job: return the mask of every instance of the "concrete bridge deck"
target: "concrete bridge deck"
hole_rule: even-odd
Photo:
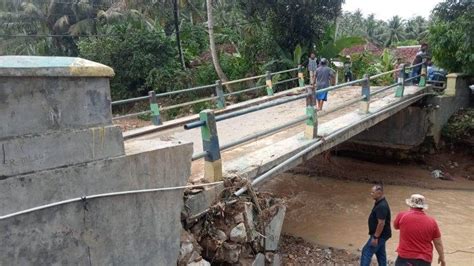
[[[247,177],[251,179],[257,175],[263,173],[310,144],[311,140],[303,138],[304,122],[272,135],[267,136],[233,148],[229,150],[222,152],[224,176],[238,175]],[[364,125],[357,125],[372,113],[375,113],[394,103],[402,101],[415,95],[421,93],[422,88],[415,86],[406,86],[405,91],[405,97],[401,99],[394,96],[394,88],[374,96],[371,101],[369,114],[359,114],[359,103],[353,104],[335,112],[327,113],[331,109],[360,96],[360,87],[352,86],[329,92],[329,100],[326,104],[323,111],[318,113],[319,118],[319,135],[327,136],[349,125],[355,126],[345,137],[337,138],[333,145],[326,145],[327,147],[319,150],[318,153],[342,142],[388,117],[411,104],[411,101],[388,114],[376,116]],[[273,128],[303,115],[306,102],[302,100],[292,102],[223,121],[217,123],[220,144],[222,145],[243,137],[268,129]],[[127,141],[125,147],[129,144],[157,139],[166,140],[179,140],[193,142],[194,154],[202,151],[201,133],[199,128],[188,130],[184,130],[182,126],[131,139]],[[192,163],[192,173],[189,181],[196,184],[203,180],[203,160],[197,160]]]

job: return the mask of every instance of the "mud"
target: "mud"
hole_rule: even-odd
[[[373,181],[381,181],[385,183],[386,196],[390,204],[393,218],[399,212],[409,209],[403,202],[413,193],[420,193],[425,195],[430,206],[426,213],[436,218],[441,229],[448,265],[474,265],[474,182],[465,177],[474,174],[470,171],[473,158],[447,154],[427,160],[429,163],[424,165],[395,163],[381,164],[334,156],[320,156],[289,173],[282,174],[261,186],[261,191],[272,191],[276,196],[284,199],[288,206],[283,229],[284,233],[301,238],[314,244],[348,250],[350,254],[358,254],[367,240],[367,217],[374,203],[369,194]],[[435,164],[452,162],[456,159],[457,171],[453,171],[454,181],[443,181],[430,176],[430,163]],[[387,242],[387,251],[389,260],[395,260],[399,232],[394,230],[392,239]]]

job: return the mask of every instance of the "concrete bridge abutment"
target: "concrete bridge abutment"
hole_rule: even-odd
[[[452,115],[457,111],[470,105],[470,90],[468,86],[469,77],[461,74],[449,74],[447,77],[447,85],[443,94],[432,96],[428,96],[421,101],[412,105],[352,138],[350,142],[343,144],[342,149],[361,149],[370,150],[370,147],[382,149],[389,149],[405,151],[415,149],[427,141],[433,143],[437,148],[440,142],[442,129]]]
[[[44,265],[63,264],[86,265],[175,265],[179,254],[181,225],[180,216],[183,205],[183,189],[142,193],[130,193],[89,199],[85,196],[116,192],[180,186],[186,185],[190,172],[192,149],[192,143],[153,141],[140,141],[124,145],[121,129],[112,124],[109,81],[114,73],[111,68],[80,58],[0,56],[0,225],[1,229],[0,265]],[[24,213],[17,213],[28,209],[82,197],[84,199]]]

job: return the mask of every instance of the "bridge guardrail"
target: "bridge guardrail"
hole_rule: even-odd
[[[148,100],[150,101],[150,110],[138,112],[112,117],[113,120],[118,120],[126,118],[149,114],[152,114],[152,123],[155,125],[161,125],[162,123],[160,112],[173,109],[192,105],[203,102],[216,101],[216,108],[221,109],[225,108],[225,98],[231,96],[242,94],[247,92],[259,90],[265,88],[268,96],[272,96],[274,93],[274,86],[297,80],[301,81],[304,77],[302,74],[302,66],[297,66],[299,67],[275,72],[267,71],[265,74],[224,82],[217,80],[215,84],[212,84],[185,89],[161,93],[156,94],[154,91],[150,91],[148,96],[144,96],[121,100],[115,101],[110,104],[113,106]],[[210,89],[215,88],[215,96],[205,98],[169,106],[160,106],[158,102],[157,98],[207,89]],[[239,83],[252,80],[260,79],[262,78],[266,78],[266,84],[232,92],[224,93],[223,86]],[[272,77],[279,74],[283,74],[292,72],[294,71],[298,71],[298,77],[287,79],[276,82],[272,85]]]
[[[307,87],[307,91],[300,95],[276,100],[230,113],[214,117],[213,110],[204,110],[201,113],[206,115],[200,116],[200,121],[192,122],[184,125],[184,129],[189,130],[195,128],[201,127],[201,132],[204,151],[193,155],[192,160],[205,158],[205,170],[204,177],[211,181],[222,180],[222,169],[221,152],[230,148],[260,137],[268,135],[305,121],[305,137],[309,139],[314,139],[318,138],[317,132],[318,126],[318,115],[314,105],[314,99],[315,93],[333,91],[349,85],[357,84],[361,84],[361,97],[353,99],[326,112],[326,114],[336,111],[359,102],[361,103],[360,108],[360,113],[369,113],[370,97],[396,87],[395,94],[396,97],[403,97],[405,84],[410,81],[420,78],[418,85],[420,87],[426,87],[426,64],[424,60],[422,63],[410,66],[406,66],[371,76],[366,75],[361,79],[356,80],[332,86],[316,91],[314,87]],[[255,133],[224,145],[220,146],[216,123],[228,119],[268,108],[302,99],[307,97],[306,115],[276,127]],[[380,77],[398,72],[400,72],[397,82],[374,91],[370,91],[370,81]],[[405,79],[405,70],[422,65],[421,74]],[[301,80],[300,72],[298,78]]]

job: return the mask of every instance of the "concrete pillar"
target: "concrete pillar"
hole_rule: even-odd
[[[304,78],[303,67],[300,65],[298,65],[298,77],[299,87],[304,87]]]
[[[267,71],[266,74],[266,87],[267,95],[269,96],[273,96],[274,94],[272,83],[272,75],[270,71]]]
[[[444,94],[444,95],[451,96],[455,96],[458,89],[459,90],[464,90],[467,85],[464,78],[462,77],[465,77],[465,74],[459,73],[451,73],[446,76],[447,77],[447,81],[446,88]]]
[[[217,109],[221,109],[225,108],[225,99],[223,94],[223,90],[222,81],[217,79],[215,87],[216,95],[218,97],[217,102]]]
[[[0,168],[0,177],[6,177],[20,174],[116,156],[124,154],[123,138],[120,128],[112,125],[111,100],[109,86],[109,78],[114,75],[113,70],[106,66],[79,58],[55,57],[40,57],[6,56],[0,58],[0,145],[2,149],[3,164]]]
[[[201,131],[203,146],[203,150],[207,152],[207,155],[205,156],[204,171],[204,179],[213,182],[222,180],[222,164],[217,130],[215,118],[214,114],[212,110],[207,109],[200,112],[199,116],[201,121],[205,121],[205,125],[201,127]]]
[[[403,97],[404,92],[405,80],[405,64],[403,64],[399,74],[398,77],[398,83],[400,83],[397,88],[395,93],[395,97]]]
[[[426,59],[424,59],[423,62],[420,75],[421,75],[420,78],[418,86],[421,87],[425,87],[426,85],[427,76],[427,72]]]
[[[314,107],[314,105],[308,105],[306,108],[306,113],[307,117],[306,122],[304,136],[308,139],[313,139],[317,137],[318,128],[318,124],[317,113]]]
[[[161,125],[162,123],[160,113],[160,111],[156,96],[156,92],[154,91],[149,91],[150,100],[149,101],[150,103],[151,119],[153,125]]]
[[[369,113],[370,95],[370,82],[369,77],[366,73],[364,76],[364,79],[366,79],[362,82],[361,95],[366,97],[360,102],[360,112],[363,113]]]

